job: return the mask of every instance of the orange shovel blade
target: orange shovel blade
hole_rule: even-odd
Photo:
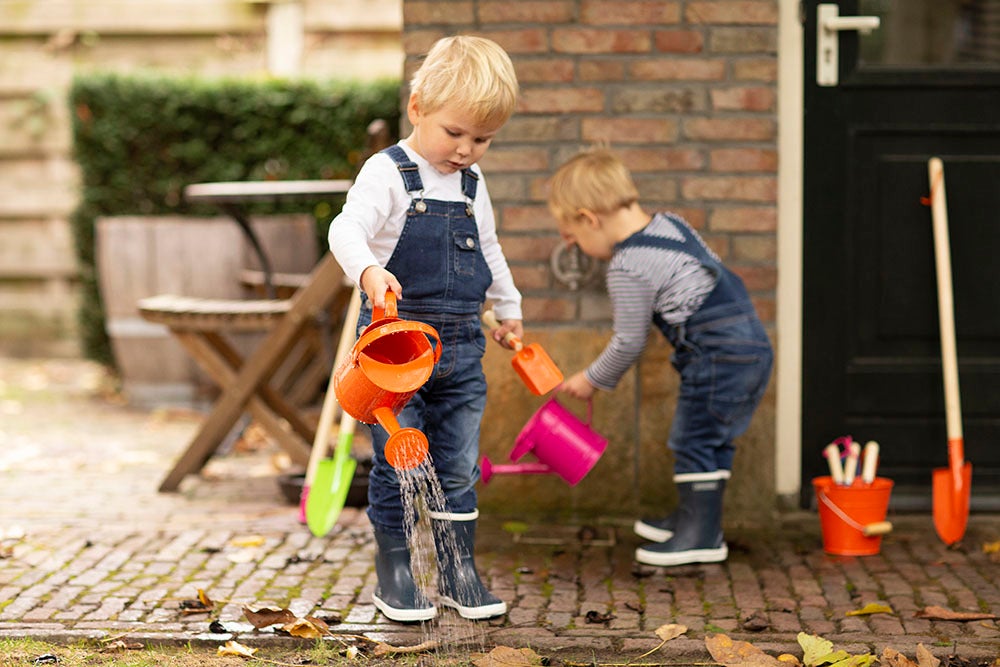
[[[559,385],[563,380],[563,374],[540,345],[535,342],[518,350],[512,360],[513,367],[530,391],[537,395],[544,395]]]
[[[971,484],[972,462],[965,462],[959,471],[962,485],[956,484],[956,476],[950,467],[933,469],[933,518],[936,531],[942,541],[949,546],[961,540],[965,533],[968,519]]]

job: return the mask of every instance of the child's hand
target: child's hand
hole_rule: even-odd
[[[374,307],[385,308],[385,292],[391,289],[396,295],[398,299],[402,299],[402,286],[392,273],[381,267],[373,265],[365,269],[361,276],[360,285]]]
[[[596,391],[595,387],[589,383],[583,371],[580,371],[564,381],[557,389],[557,393],[564,393],[569,395],[574,398],[585,401],[590,399]]]
[[[523,337],[523,328],[521,320],[511,319],[501,321],[499,327],[491,331],[492,338],[502,346],[510,349],[514,349],[512,344],[505,340],[508,334],[513,334],[520,341]]]

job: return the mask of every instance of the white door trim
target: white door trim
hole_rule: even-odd
[[[800,0],[779,0],[778,51],[778,203],[776,319],[776,412],[775,483],[777,494],[798,504],[801,472],[802,308],[803,255],[802,251],[803,223],[802,197],[803,167],[803,31],[800,19]]]

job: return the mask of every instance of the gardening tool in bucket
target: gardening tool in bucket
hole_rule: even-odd
[[[537,343],[532,343],[525,347],[515,334],[508,332],[504,339],[515,349],[515,354],[512,360],[513,367],[530,391],[537,395],[544,395],[559,385],[563,380],[563,374],[542,347]],[[484,324],[491,329],[499,328],[500,324],[492,310],[487,310],[482,313],[481,318]]]
[[[824,552],[836,555],[859,556],[879,554],[882,536],[892,530],[892,525],[886,518],[893,482],[889,479],[877,477],[869,484],[858,481],[852,487],[836,483],[830,476],[821,476],[812,480],[817,499]]]
[[[337,406],[333,375],[331,379],[324,401],[302,492],[300,512],[311,532],[318,537],[326,535],[335,524],[345,504],[357,463],[350,455],[355,419],[342,410],[335,449],[332,457],[323,458],[327,450],[329,437]],[[335,365],[343,361],[347,356],[354,338],[354,333],[360,308],[360,292],[356,287],[349,302],[335,357]]]
[[[940,158],[932,157],[928,163],[938,294],[939,325],[940,329],[947,438],[948,468],[934,468],[932,476],[934,526],[941,540],[950,546],[963,538],[967,525],[971,487],[972,464],[964,460],[964,438],[962,428],[955,328],[954,321],[951,264],[943,163]]]
[[[514,447],[510,454],[510,459],[516,462],[530,452],[538,459],[538,463],[495,465],[485,456],[481,461],[482,478],[485,484],[495,474],[541,474],[550,473],[557,474],[572,486],[578,484],[594,466],[606,449],[607,440],[591,428],[592,404],[588,401],[588,418],[585,424],[553,397],[539,408],[526,424],[516,439]]]
[[[436,329],[425,323],[398,318],[395,293],[388,291],[385,297],[385,308],[374,308],[371,324],[362,332],[350,354],[339,366],[334,374],[335,394],[345,412],[359,421],[369,424],[379,423],[391,434],[385,446],[385,458],[395,469],[406,470],[416,467],[426,458],[428,443],[426,436],[416,428],[401,428],[396,417],[413,395],[429,378],[441,355],[441,343]]]

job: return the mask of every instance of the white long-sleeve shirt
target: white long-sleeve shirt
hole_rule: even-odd
[[[333,221],[329,230],[329,243],[331,250],[347,276],[358,285],[363,270],[373,265],[385,267],[393,253],[406,221],[411,200],[395,163],[384,153],[376,153],[364,164],[348,194],[342,211]],[[476,196],[473,207],[482,253],[492,273],[493,281],[485,296],[492,301],[495,314],[501,320],[522,319],[521,296],[515,285],[497,236],[494,213],[484,177],[477,164],[471,167],[479,177]],[[422,196],[426,199],[463,202],[461,172],[442,174],[433,168],[427,161],[401,141],[400,145],[412,161],[417,164],[423,187]],[[403,298],[405,302],[407,284],[403,282]]]

